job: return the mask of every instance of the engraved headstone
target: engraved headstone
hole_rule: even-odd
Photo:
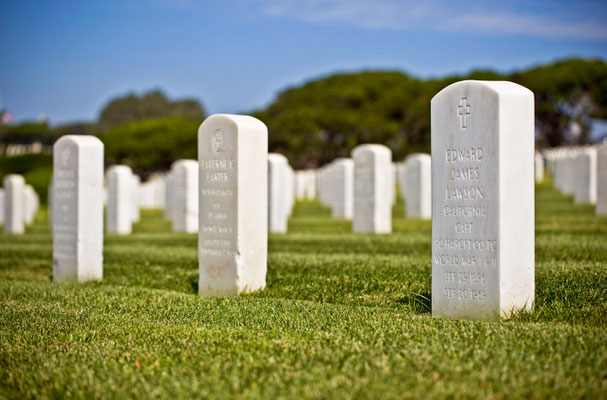
[[[409,155],[405,161],[405,170],[406,175],[404,179],[405,185],[404,194],[407,218],[413,218],[430,219],[432,215],[432,194],[431,155],[418,153]]]
[[[288,174],[287,170],[288,166],[288,162],[285,156],[277,153],[270,153],[268,156],[268,226],[269,232],[276,233],[287,233],[288,211],[288,183],[287,185]]]
[[[4,177],[3,184],[5,195],[5,199],[4,212],[5,216],[4,221],[4,231],[8,234],[23,234],[25,230],[24,217],[24,195],[25,181],[22,175],[10,174]]]
[[[107,170],[108,194],[107,206],[106,225],[107,233],[114,234],[130,234],[132,230],[133,211],[131,190],[132,186],[132,171],[129,166],[121,165],[116,165],[111,167]]]
[[[432,187],[433,200],[432,223],[432,316],[477,320],[495,320],[521,309],[531,309],[534,301],[534,95],[524,87],[510,82],[462,81],[446,87],[433,98],[431,104]]]
[[[354,179],[354,160],[347,158],[338,158],[332,162],[331,170],[332,172],[332,216],[336,218],[353,219],[353,201]]]
[[[60,138],[53,146],[53,218],[52,226],[53,234],[53,281],[84,281],[101,279],[103,274],[102,254],[103,250],[103,170],[104,144],[95,136],[75,135],[68,135]]]
[[[392,180],[390,176],[391,152],[388,147],[377,144],[365,144],[355,147],[352,151],[352,158],[354,162],[354,199],[353,232],[358,233],[391,233],[391,215],[392,203],[389,197],[390,193],[389,186]]]
[[[597,215],[607,215],[607,143],[597,146],[597,200],[596,204],[595,211]]]
[[[205,296],[231,296],[264,288],[266,284],[268,215],[268,135],[266,126],[260,121],[250,116],[217,114],[207,118],[200,127],[198,132],[199,186],[199,294]]]
[[[178,160],[172,165],[173,187],[173,212],[172,223],[173,231],[180,232],[194,233],[198,231],[199,216],[198,213],[198,162],[195,160]]]

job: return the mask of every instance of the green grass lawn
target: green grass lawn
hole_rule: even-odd
[[[314,203],[298,203],[290,222],[288,235],[270,235],[267,287],[263,292],[235,298],[200,298],[196,295],[197,275],[197,235],[174,234],[159,212],[146,212],[131,236],[105,236],[104,282],[83,284],[52,284],[52,242],[44,212],[24,236],[0,236],[0,398],[65,397],[110,398],[124,397],[185,398],[420,398],[435,397],[466,398],[607,398],[607,219],[595,217],[591,206],[577,206],[545,184],[536,189],[536,311],[497,323],[443,320],[430,317],[431,222],[403,219],[402,204],[394,209],[394,233],[390,235],[354,235],[349,221],[329,219],[329,212]]]

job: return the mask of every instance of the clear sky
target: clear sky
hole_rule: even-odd
[[[505,72],[570,56],[607,58],[607,1],[540,0],[536,1],[362,0],[220,0],[216,1],[176,0],[74,0],[1,0],[0,5],[0,93],[2,106],[10,110],[17,120],[33,119],[44,112],[53,124],[79,120],[94,120],[102,106],[113,96],[161,87],[171,98],[194,97],[201,101],[209,112],[246,112],[267,105],[280,90],[332,72],[368,69],[397,69],[421,77],[441,76],[481,68],[490,68]]]

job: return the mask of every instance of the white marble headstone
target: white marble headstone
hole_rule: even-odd
[[[287,170],[288,166],[288,160],[281,154],[271,152],[268,156],[268,226],[269,232],[276,233],[286,233],[288,221],[288,200],[288,183],[287,185],[288,174]]]
[[[198,214],[198,178],[199,168],[197,160],[178,160],[172,165],[173,189],[173,200],[172,198],[173,208],[172,224],[174,232],[182,232],[193,233],[198,232],[199,215]]]
[[[574,199],[575,203],[581,204],[586,203],[595,204],[597,197],[597,151],[595,147],[587,147],[578,150],[577,154],[574,161],[575,169]]]
[[[332,214],[333,218],[353,219],[354,174],[354,160],[347,158],[339,158],[334,160],[331,167],[331,171],[333,183],[331,188],[332,192]]]
[[[510,82],[462,81],[446,87],[432,99],[431,109],[432,185],[433,201],[432,224],[432,316],[477,320],[496,320],[503,316],[509,316],[514,310],[531,309],[534,301],[534,95],[524,87]]]
[[[75,135],[68,135],[60,138],[53,146],[53,217],[52,221],[53,233],[53,281],[85,281],[102,279],[103,271],[103,194],[104,144],[95,136]]]
[[[25,181],[22,175],[10,174],[4,177],[3,184],[5,193],[4,216],[4,231],[8,234],[22,234],[25,232],[24,209],[24,196]]]
[[[406,217],[411,218],[430,219],[432,215],[432,191],[431,156],[427,154],[416,153],[408,156],[405,161],[404,196],[406,209]]]
[[[391,233],[391,214],[392,204],[389,187],[392,181],[391,176],[391,152],[388,147],[377,144],[363,144],[354,148],[352,152],[352,158],[354,162],[354,199],[353,232],[358,233]]]
[[[131,190],[132,186],[132,171],[129,166],[121,165],[116,165],[111,167],[107,170],[108,194],[107,206],[106,225],[107,233],[116,234],[130,234],[132,230],[133,211]]]
[[[223,114],[217,114],[207,118],[200,127],[198,132],[199,186],[199,294],[205,296],[231,296],[264,288],[266,284],[268,221],[268,135],[266,126],[260,121],[250,116]]]
[[[607,143],[603,143],[603,144],[597,147],[597,200],[596,204],[595,211],[597,215],[607,215]]]
[[[535,174],[535,183],[539,183],[543,182],[544,176],[544,158],[541,153],[537,152],[536,151],[534,160]]]

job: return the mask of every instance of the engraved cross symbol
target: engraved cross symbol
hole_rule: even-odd
[[[467,104],[467,100],[465,97],[460,100],[460,103],[458,107],[458,114],[460,117],[462,128],[465,129],[467,128],[467,116],[470,115],[470,106],[471,105]]]

